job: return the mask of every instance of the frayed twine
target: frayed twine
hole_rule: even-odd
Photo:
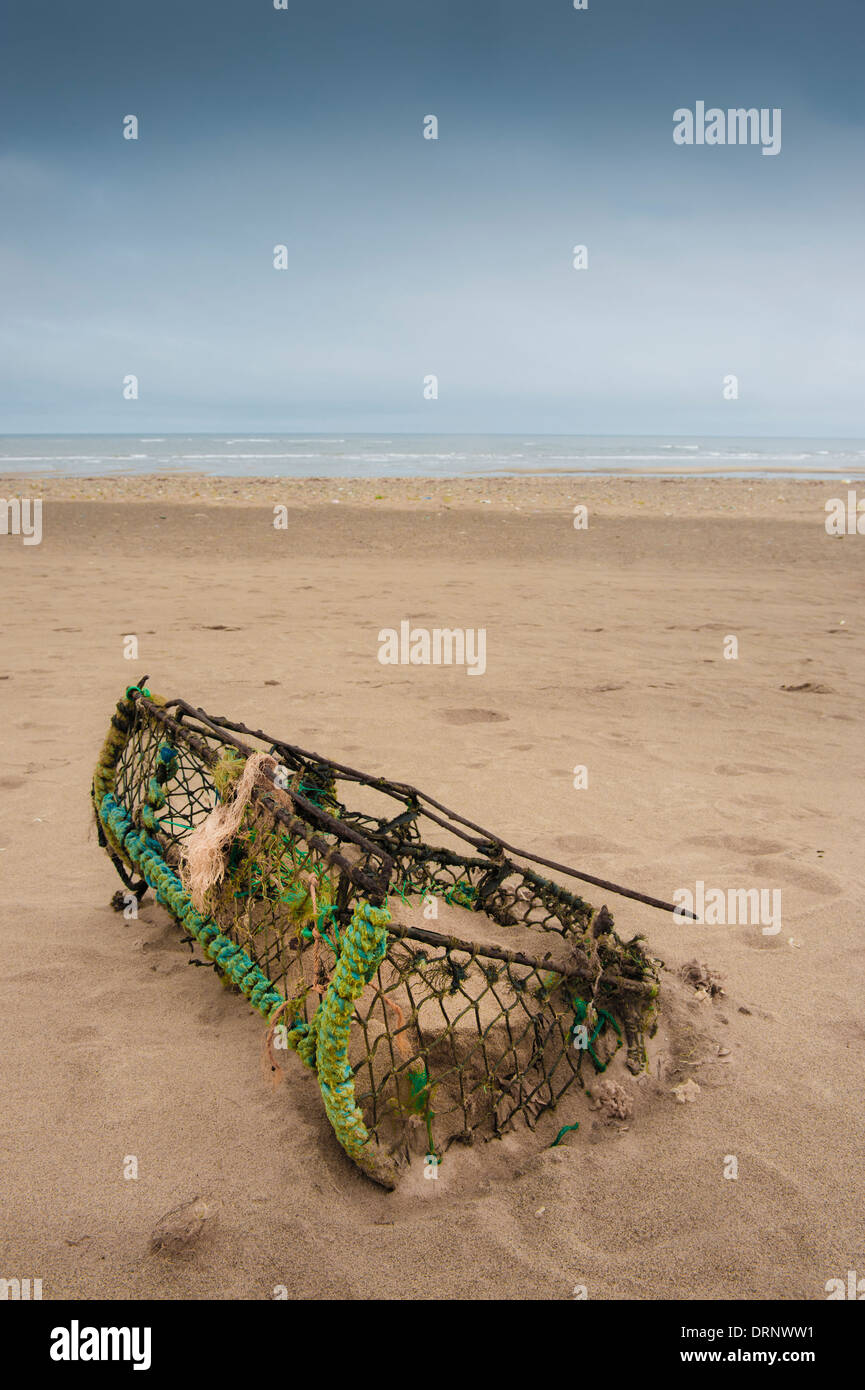
[[[248,758],[230,801],[216,805],[206,818],[189,837],[185,845],[180,866],[181,881],[198,913],[206,911],[206,895],[223,881],[226,867],[226,850],[237,834],[256,782],[261,778],[264,765],[276,766],[275,759],[265,752],[254,752]]]
[[[313,874],[305,876],[308,885],[313,909],[313,983],[312,987],[323,999],[329,983],[329,978],[321,954],[321,946],[322,938],[318,928],[318,914],[316,888],[316,883]]]

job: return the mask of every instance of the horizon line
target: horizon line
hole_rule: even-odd
[[[384,434],[408,438],[514,438],[528,433],[542,438],[613,439],[681,438],[726,439],[840,440],[865,440],[865,434],[782,434],[751,431],[733,434],[711,434],[697,430],[681,433],[654,431],[614,433],[610,432],[541,431],[529,429],[504,431],[486,430],[358,430],[272,429],[267,432],[278,437],[331,435],[339,433],[341,438],[350,437],[364,438]],[[0,431],[0,439],[43,438],[127,438],[145,441],[162,442],[150,432],[144,436],[137,432],[76,429],[59,431]],[[196,437],[211,438],[225,434],[235,434],[239,438],[251,436],[252,431],[224,427],[217,430],[191,430],[165,429],[165,437]]]

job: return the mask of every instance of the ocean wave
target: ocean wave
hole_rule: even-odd
[[[291,453],[274,453],[270,454],[256,453],[191,453],[185,454],[164,455],[161,461],[167,462],[174,461],[247,461],[309,459],[330,456],[315,454]]]
[[[550,435],[530,440],[515,435],[436,435],[264,436],[222,436],[178,433],[167,436],[50,436],[5,434],[0,443],[11,449],[32,448],[36,453],[0,454],[0,471],[23,474],[56,473],[71,476],[169,473],[173,476],[198,473],[219,477],[352,478],[536,476],[649,474],[753,477],[861,475],[865,453],[865,439],[839,439],[837,448],[817,437],[700,437],[700,442],[654,436],[584,436]],[[266,450],[251,447],[260,443],[271,446]],[[93,446],[87,453],[80,452],[85,443]],[[168,450],[154,447],[168,442]]]

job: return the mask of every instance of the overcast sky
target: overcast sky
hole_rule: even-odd
[[[268,0],[49,1],[8,7],[0,61],[0,432],[369,430],[864,435],[863,0],[593,0],[580,12],[567,0],[294,0],[281,12]],[[674,110],[706,106],[782,108],[782,152],[766,158],[758,147],[677,146],[672,139]],[[123,401],[123,377],[138,375],[140,399]],[[739,400],[722,399],[724,375],[739,377]],[[572,269],[573,245],[588,246],[588,270]],[[139,117],[140,139],[123,140],[125,115]],[[438,116],[439,140],[422,138],[425,115]],[[425,375],[439,377],[439,400],[423,399]],[[273,247],[288,246],[288,270],[273,269]]]

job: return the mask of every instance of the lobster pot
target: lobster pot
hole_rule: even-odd
[[[580,1078],[586,1053],[600,1070],[620,1046],[633,1072],[645,1065],[644,1037],[654,1021],[658,969],[638,940],[622,943],[605,908],[599,912],[483,831],[410,786],[368,775],[176,699],[165,700],[132,686],[117,706],[94,778],[92,794],[100,838],[131,895],[150,889],[223,975],[267,1019],[271,1059],[292,1050],[318,1077],[325,1109],[344,1150],[369,1176],[391,1188],[413,1153],[438,1163],[452,1143],[500,1136],[519,1119],[532,1127]],[[214,881],[196,884],[189,842],[219,807],[234,809],[234,827]]]

